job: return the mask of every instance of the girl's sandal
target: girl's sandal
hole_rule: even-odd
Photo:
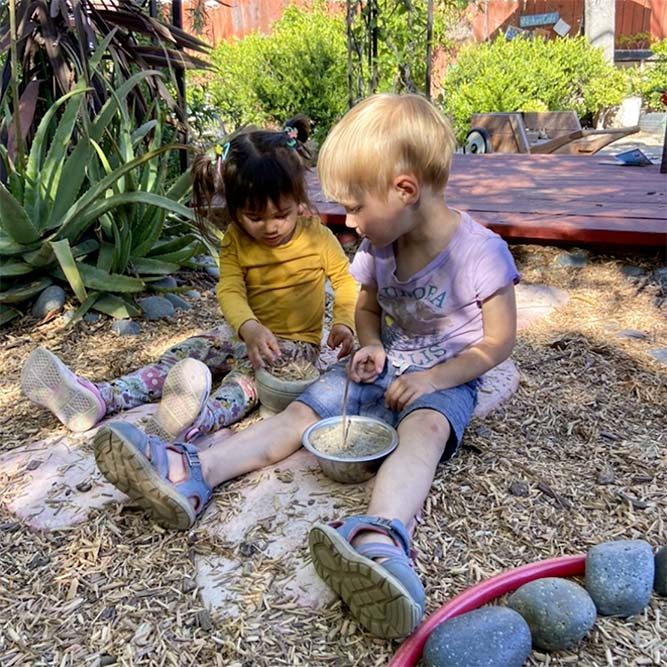
[[[339,594],[350,609],[356,620],[371,633],[382,638],[401,638],[411,633],[422,619],[424,610],[424,589],[410,562],[410,538],[404,525],[398,519],[390,520],[368,516],[356,516],[327,525],[318,523],[311,530],[309,536],[309,547],[314,566],[318,574],[332,590]],[[383,543],[365,543],[356,548],[350,544],[359,533],[367,531],[376,532],[389,536],[394,542],[394,546]]]
[[[198,454],[195,446],[188,443],[167,444],[154,435],[147,435],[133,425],[125,422],[112,422],[99,430],[94,439],[94,448],[97,465],[107,480],[135,501],[153,517],[161,526],[183,530],[190,528],[211,498],[212,490],[203,478]],[[174,483],[168,479],[168,467],[167,449],[182,454],[186,476],[184,480]]]

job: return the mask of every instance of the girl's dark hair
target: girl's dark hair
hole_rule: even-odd
[[[207,237],[211,238],[210,224],[223,230],[231,222],[238,222],[238,211],[243,210],[262,213],[270,201],[278,208],[281,197],[288,197],[300,204],[308,204],[305,179],[306,165],[310,159],[310,152],[305,145],[310,133],[310,122],[306,116],[300,115],[286,122],[284,131],[268,131],[262,130],[242,131],[231,137],[228,143],[219,148],[220,155],[202,154],[194,159],[191,169],[193,184],[193,204],[199,228]]]

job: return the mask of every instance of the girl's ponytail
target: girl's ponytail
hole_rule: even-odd
[[[217,154],[213,158],[208,152],[195,157],[191,166],[192,184],[192,205],[194,209],[198,229],[206,239],[215,243],[219,242],[219,235],[215,233],[214,229],[225,230],[228,224],[227,216],[219,214],[219,210],[224,207],[224,185],[221,172],[218,166],[221,159]]]
[[[313,154],[312,147],[307,144],[311,131],[311,121],[305,114],[299,114],[284,123],[283,130],[289,137],[295,141],[295,149],[304,162],[306,166],[313,166]]]

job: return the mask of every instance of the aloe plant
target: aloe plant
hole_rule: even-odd
[[[190,189],[189,176],[184,174],[170,189],[164,188],[164,169],[158,168],[165,153],[178,147],[174,145],[159,146],[160,134],[156,131],[148,149],[142,152],[138,148],[141,137],[157,127],[141,127],[132,137],[125,98],[145,77],[160,76],[157,72],[149,70],[133,75],[112,94],[93,120],[88,117],[82,98],[87,89],[82,83],[60,98],[43,117],[32,140],[24,170],[16,168],[7,149],[0,144],[0,159],[8,176],[6,185],[0,182],[0,307],[0,324],[18,313],[13,306],[29,300],[53,281],[59,280],[68,284],[81,304],[79,315],[92,307],[119,316],[131,315],[136,309],[128,295],[146,290],[146,281],[174,270],[198,248],[192,235],[169,233],[177,220],[194,223],[193,211],[180,202]],[[116,133],[109,130],[120,117],[121,128],[118,155],[109,160],[100,145]]]

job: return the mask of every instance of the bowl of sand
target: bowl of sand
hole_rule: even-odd
[[[398,446],[398,435],[395,429],[379,419],[363,416],[349,416],[345,418],[348,425],[344,426],[342,416],[337,416],[318,421],[305,431],[302,438],[303,447],[315,455],[324,474],[333,480],[344,483],[357,483],[370,479],[376,472],[382,462]]]

